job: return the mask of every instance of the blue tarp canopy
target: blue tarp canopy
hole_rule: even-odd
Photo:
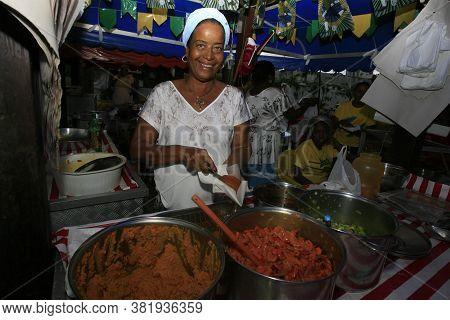
[[[374,49],[381,50],[395,35],[393,28],[394,15],[392,14],[377,20],[377,29],[371,37],[364,35],[359,39],[350,31],[346,31],[341,39],[334,37],[332,41],[320,39],[318,34],[310,44],[306,39],[306,31],[312,20],[317,20],[318,4],[310,0],[302,0],[297,2],[297,12],[296,23],[297,33],[295,46],[291,43],[287,44],[285,40],[276,40],[268,44],[265,51],[279,56],[261,56],[260,59],[270,60],[279,68],[310,71],[322,70],[327,71],[332,69],[336,71],[346,70],[372,70],[370,56]],[[91,5],[86,9],[82,17],[75,25],[68,38],[67,43],[79,43],[92,47],[99,47],[159,55],[170,58],[175,57],[180,59],[184,53],[184,48],[179,38],[175,37],[170,30],[169,16],[177,16],[184,17],[190,12],[202,6],[199,0],[175,0],[176,9],[168,11],[169,19],[160,26],[154,23],[152,34],[146,33],[137,34],[137,21],[128,14],[121,17],[121,0],[113,0],[109,2],[103,0],[93,0]],[[99,34],[99,8],[111,8],[116,10],[117,16],[117,25],[112,32],[102,32],[102,38]],[[267,7],[264,28],[256,33],[256,43],[262,43],[269,33],[271,27],[276,26],[278,19],[278,6]],[[372,0],[347,0],[352,15],[373,13]],[[145,0],[137,0],[137,12],[148,12]],[[233,35],[233,43],[236,43],[236,35]]]

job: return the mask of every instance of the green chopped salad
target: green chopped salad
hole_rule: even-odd
[[[356,235],[364,235],[366,234],[364,228],[359,225],[350,224],[352,225],[347,224],[332,222],[331,225],[332,228],[341,231],[348,232],[352,233]]]

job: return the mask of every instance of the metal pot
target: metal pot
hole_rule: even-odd
[[[296,210],[300,207],[299,202],[300,195],[306,191],[291,184],[284,182],[278,182],[280,183],[268,184],[260,185],[255,187],[253,193],[257,201],[257,206],[271,206],[287,208],[292,210]]]
[[[403,184],[407,180],[409,173],[405,168],[388,163],[384,163],[384,172],[381,181],[380,187],[380,191],[383,192],[401,189]]]
[[[333,265],[334,273],[328,277],[320,280],[303,282],[283,280],[261,274],[244,266],[229,256],[227,263],[227,273],[229,280],[228,296],[232,299],[331,299],[335,285],[336,276],[344,266],[346,259],[345,249],[339,238],[328,229],[310,218],[297,212],[284,208],[265,207],[261,208],[253,208],[240,211],[226,222],[233,231],[241,231],[256,227],[271,227],[280,226],[288,230],[298,230],[303,237],[310,240],[315,244],[320,246],[325,254],[329,257]]]
[[[315,190],[304,193],[300,198],[302,207],[299,211],[318,219],[322,219],[324,214],[328,214],[332,217],[332,221],[352,225],[357,225],[363,227],[366,234],[360,236],[347,232],[333,229],[334,233],[343,241],[347,252],[347,262],[337,279],[336,284],[347,291],[355,291],[366,290],[375,286],[378,282],[388,253],[395,247],[397,240],[394,235],[398,228],[398,221],[393,215],[381,208],[376,204],[365,199],[351,194],[337,191],[321,190]]]
[[[68,280],[70,288],[77,299],[83,298],[77,284],[77,278],[76,273],[79,265],[85,257],[90,255],[94,249],[95,244],[102,243],[107,235],[114,234],[116,238],[119,238],[124,228],[137,227],[141,227],[145,225],[164,225],[175,226],[189,230],[192,241],[197,245],[202,246],[212,241],[214,247],[217,251],[217,255],[211,255],[214,260],[210,265],[213,265],[216,271],[215,279],[209,288],[208,287],[198,299],[211,299],[215,296],[219,280],[222,276],[225,265],[225,256],[222,244],[218,239],[214,237],[205,229],[195,224],[179,219],[163,217],[136,217],[106,228],[95,234],[85,241],[77,250],[71,259],[68,270]],[[170,266],[166,267],[170,270]]]

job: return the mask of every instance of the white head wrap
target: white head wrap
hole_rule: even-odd
[[[184,30],[182,36],[182,41],[185,47],[187,47],[187,43],[193,32],[197,26],[199,24],[203,21],[208,19],[212,19],[216,20],[223,26],[225,33],[225,41],[224,45],[226,46],[228,44],[230,36],[230,28],[228,23],[224,15],[218,10],[214,8],[201,8],[192,12],[188,17],[186,21]]]

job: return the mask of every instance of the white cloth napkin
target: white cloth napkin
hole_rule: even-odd
[[[211,174],[206,175],[201,172],[198,173],[199,178],[202,183],[209,184],[213,185],[213,193],[225,193],[226,195],[240,206],[242,206],[245,195],[248,189],[248,182],[241,179],[241,183],[239,188],[237,192],[232,188],[227,185],[220,180],[215,175]],[[228,172],[226,164],[217,166],[217,175],[227,175],[234,172]],[[235,176],[237,174],[232,174]],[[233,171],[233,169],[230,170]]]

